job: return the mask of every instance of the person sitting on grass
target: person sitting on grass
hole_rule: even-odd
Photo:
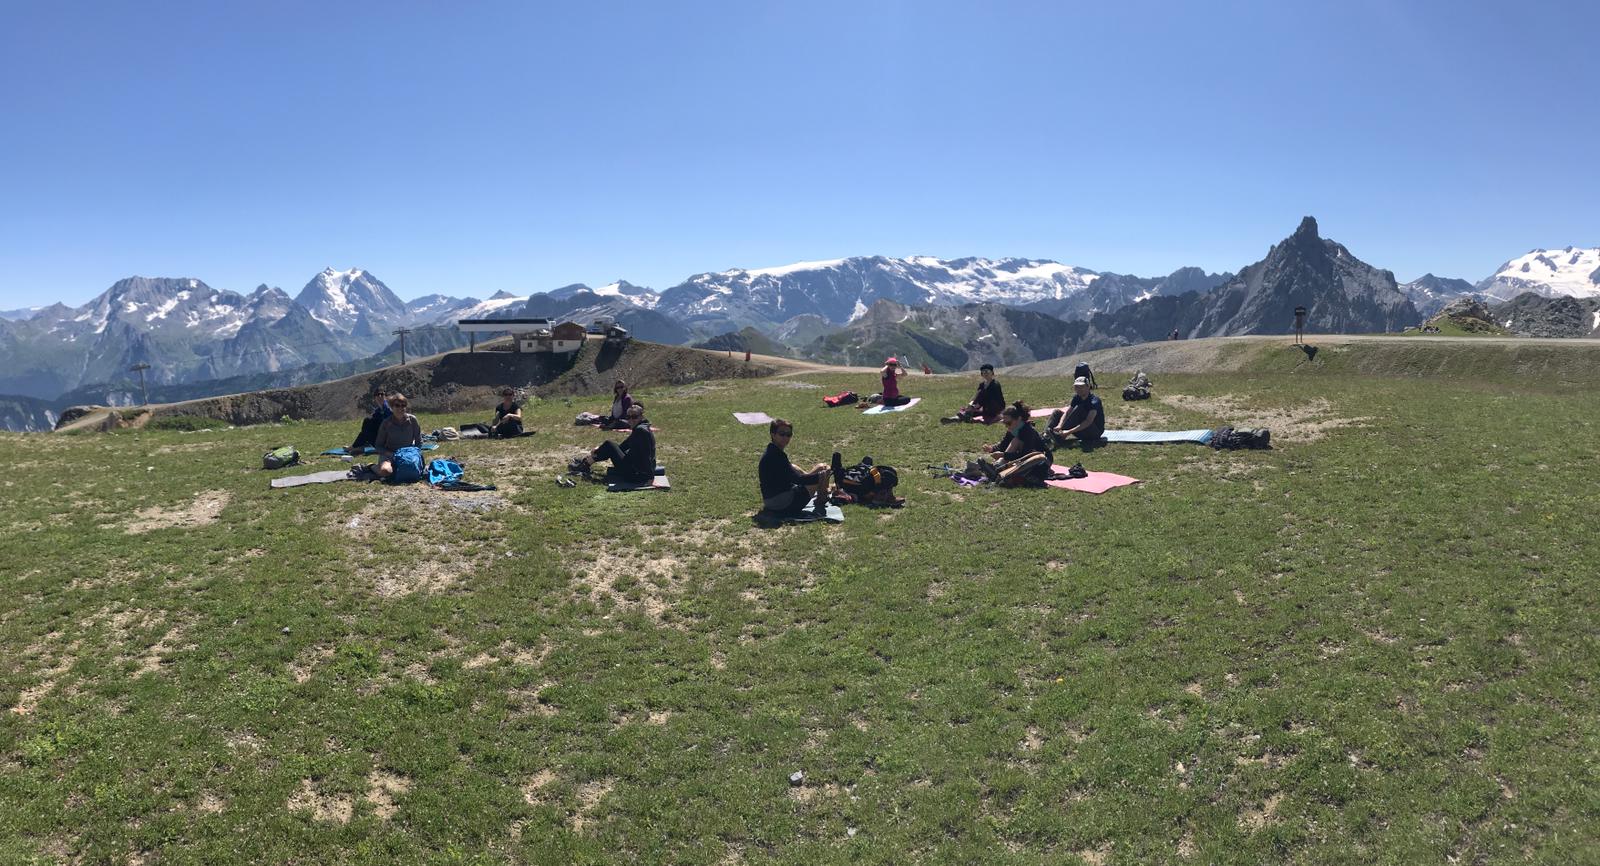
[[[378,429],[385,419],[393,414],[387,402],[387,393],[385,388],[379,387],[373,396],[373,410],[370,416],[363,420],[361,430],[352,445],[347,449],[347,453],[358,455],[364,452],[365,448],[373,444]]]
[[[879,403],[884,406],[891,407],[903,405],[910,402],[910,398],[899,394],[898,378],[905,375],[906,371],[898,363],[896,357],[889,357],[880,371],[882,386]],[[863,404],[862,409],[867,408],[871,405],[870,402]]]
[[[388,396],[388,404],[393,413],[379,425],[373,444],[379,458],[376,474],[381,478],[388,478],[394,474],[394,454],[398,449],[409,446],[420,448],[422,444],[422,433],[418,419],[407,412],[408,400],[403,394],[393,393]]]
[[[815,497],[815,512],[819,517],[825,512],[830,496],[831,469],[828,463],[816,463],[809,472],[790,462],[785,450],[792,440],[793,424],[781,418],[769,422],[770,441],[759,463],[758,477],[764,512],[780,518],[801,516],[809,502]]]
[[[1093,393],[1090,381],[1085,377],[1080,376],[1074,380],[1074,395],[1067,409],[1054,411],[1047,426],[1046,436],[1060,446],[1075,440],[1085,450],[1102,443],[1105,426],[1105,414],[1102,402],[1098,396]]]
[[[501,401],[496,407],[494,422],[489,425],[491,437],[512,438],[522,435],[524,427],[520,411],[521,405],[515,401],[516,391],[508,386],[500,391]]]
[[[994,366],[985,362],[980,368],[980,382],[973,400],[953,416],[940,419],[942,423],[953,423],[978,421],[985,424],[992,424],[999,420],[1006,403],[1000,383],[994,378]]]
[[[628,416],[629,410],[633,403],[627,384],[624,380],[618,379],[614,382],[613,391],[613,400],[608,414],[601,419],[598,425],[605,429],[629,429]]]
[[[1000,419],[1006,429],[1005,435],[999,443],[987,450],[989,459],[980,458],[975,463],[991,481],[999,481],[999,472],[1012,463],[1034,453],[1050,453],[1049,445],[1031,423],[1031,408],[1020,400],[1004,407]]]
[[[644,416],[644,403],[632,402],[624,419],[631,433],[619,444],[608,439],[588,454],[574,461],[571,468],[577,474],[589,475],[595,462],[609,461],[613,464],[605,474],[607,480],[640,483],[654,479],[656,464],[656,443],[653,431]]]

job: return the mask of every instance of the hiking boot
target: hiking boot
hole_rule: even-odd
[[[948,417],[942,417],[938,420],[940,424],[946,424],[959,423],[962,419],[959,417],[952,416]]]
[[[1068,470],[1066,474],[1071,479],[1085,478],[1088,474],[1080,462],[1072,465]]]

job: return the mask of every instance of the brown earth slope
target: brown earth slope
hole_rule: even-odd
[[[622,378],[635,388],[682,384],[711,379],[766,377],[791,369],[784,359],[755,358],[747,364],[741,356],[633,340],[619,348],[592,338],[574,355],[521,354],[504,350],[504,345],[479,346],[476,352],[455,351],[319,384],[222,396],[148,407],[150,417],[181,415],[214,418],[236,426],[290,419],[344,420],[358,417],[370,410],[370,396],[379,386],[408,395],[414,412],[447,413],[493,406],[497,389],[509,385],[541,397],[571,396],[609,392],[613,380]],[[57,431],[103,428],[112,411],[101,406],[73,415]]]

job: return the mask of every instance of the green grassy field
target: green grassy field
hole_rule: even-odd
[[[1103,375],[1113,427],[1272,426],[1275,451],[1219,453],[1200,446],[1109,446],[1082,460],[1144,481],[1099,497],[1058,490],[963,490],[922,470],[970,453],[998,430],[936,423],[972,392],[967,379],[909,379],[904,391],[929,398],[908,413],[878,417],[820,407],[822,394],[872,383],[827,374],[646,392],[674,491],[623,495],[551,483],[567,458],[600,435],[569,426],[572,415],[601,401],[547,402],[527,410],[539,435],[511,442],[446,444],[493,493],[462,494],[349,483],[270,491],[269,477],[344,465],[328,458],[277,473],[259,470],[259,453],[287,441],[308,453],[349,441],[354,425],[300,423],[248,429],[2,437],[10,456],[0,548],[0,863],[1072,863],[1571,863],[1600,861],[1599,511],[1594,507],[1600,404],[1587,389],[1333,375],[1286,364],[1283,370],[1156,378],[1156,400],[1129,407]],[[755,469],[767,432],[733,422],[731,410],[764,411],[794,420],[796,461],[867,455],[903,469],[904,510],[848,509],[844,525],[755,529]],[[1066,402],[1065,380],[1004,380],[1007,395],[1047,406]],[[424,417],[425,428],[477,419]]]

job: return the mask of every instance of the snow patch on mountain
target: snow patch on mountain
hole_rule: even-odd
[[[1509,300],[1522,293],[1531,292],[1547,297],[1566,296],[1584,298],[1600,296],[1600,248],[1582,248],[1570,246],[1557,250],[1537,249],[1507,262],[1491,276],[1478,284],[1478,292],[1498,300]]]

